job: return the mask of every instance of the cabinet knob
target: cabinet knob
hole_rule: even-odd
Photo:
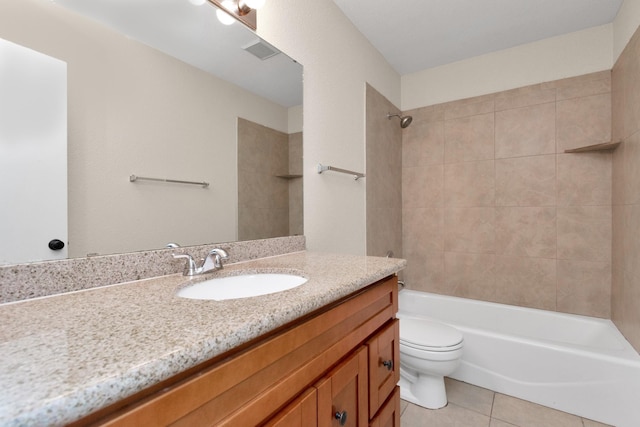
[[[343,426],[346,424],[347,420],[347,412],[345,411],[341,411],[343,412],[336,412],[335,415],[335,419],[337,419],[342,427]]]
[[[389,371],[393,370],[393,368],[394,364],[392,360],[386,360],[382,362],[382,365],[388,369]]]

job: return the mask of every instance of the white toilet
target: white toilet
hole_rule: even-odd
[[[437,409],[446,406],[447,402],[444,380],[444,376],[450,375],[459,366],[463,350],[463,335],[459,330],[444,324],[424,319],[401,317],[400,322],[400,376],[401,398],[415,404],[431,409]]]

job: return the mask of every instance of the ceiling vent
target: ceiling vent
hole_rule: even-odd
[[[265,42],[261,40],[258,40],[253,43],[242,48],[248,52],[255,56],[261,60],[264,60],[274,56],[281,52]]]

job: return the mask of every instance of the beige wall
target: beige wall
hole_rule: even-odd
[[[267,2],[258,15],[258,34],[304,65],[304,229],[308,248],[314,250],[362,254],[366,253],[366,212],[365,199],[366,179],[355,181],[347,175],[332,173],[317,174],[316,169],[318,163],[364,172],[365,166],[365,82],[370,83],[395,105],[400,106],[400,77],[331,0],[280,0]]]
[[[367,255],[378,256],[386,256],[388,251],[392,251],[395,257],[402,257],[402,202],[400,189],[402,184],[402,131],[399,119],[394,117],[390,120],[385,116],[389,113],[400,114],[399,110],[387,99],[372,87],[367,84],[366,97],[366,162],[367,188],[366,193]]]
[[[604,317],[610,315],[611,239],[611,152],[565,154],[563,150],[611,141],[611,73],[607,71],[404,112],[414,116],[413,124],[403,132],[403,254],[409,263],[405,273],[408,288],[531,307]]]
[[[624,0],[613,23],[613,55],[614,61],[617,60],[620,55],[636,31],[640,23],[640,3],[636,0]]]
[[[613,63],[612,50],[613,26],[608,24],[507,49],[402,76],[402,102],[401,109],[405,110],[512,89],[528,85],[605,70],[611,70]]]
[[[71,256],[83,256],[89,253],[111,253],[163,247],[167,242],[176,240],[182,245],[237,240],[236,118],[240,116],[282,131],[287,132],[289,111],[114,32],[100,28],[51,2],[36,0],[3,0],[0,4],[0,37],[68,62],[69,146],[69,250]],[[129,174],[210,182],[209,188],[129,183]],[[215,221],[210,220],[215,211]]]
[[[613,253],[612,318],[621,331],[636,349],[640,351],[640,126],[640,31],[637,31],[617,61],[612,73],[613,137],[615,141],[622,141],[621,145],[613,152]]]

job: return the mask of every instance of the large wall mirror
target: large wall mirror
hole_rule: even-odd
[[[215,5],[191,0],[1,0],[0,5],[0,38],[65,62],[67,67],[68,256],[77,257],[158,249],[170,242],[188,245],[302,234],[302,195],[301,164],[302,148],[302,66],[259,38],[239,22],[227,27],[217,20]],[[207,182],[209,186],[148,180],[130,181],[130,175],[170,180]],[[36,184],[25,185],[17,178],[14,183],[28,201]]]

